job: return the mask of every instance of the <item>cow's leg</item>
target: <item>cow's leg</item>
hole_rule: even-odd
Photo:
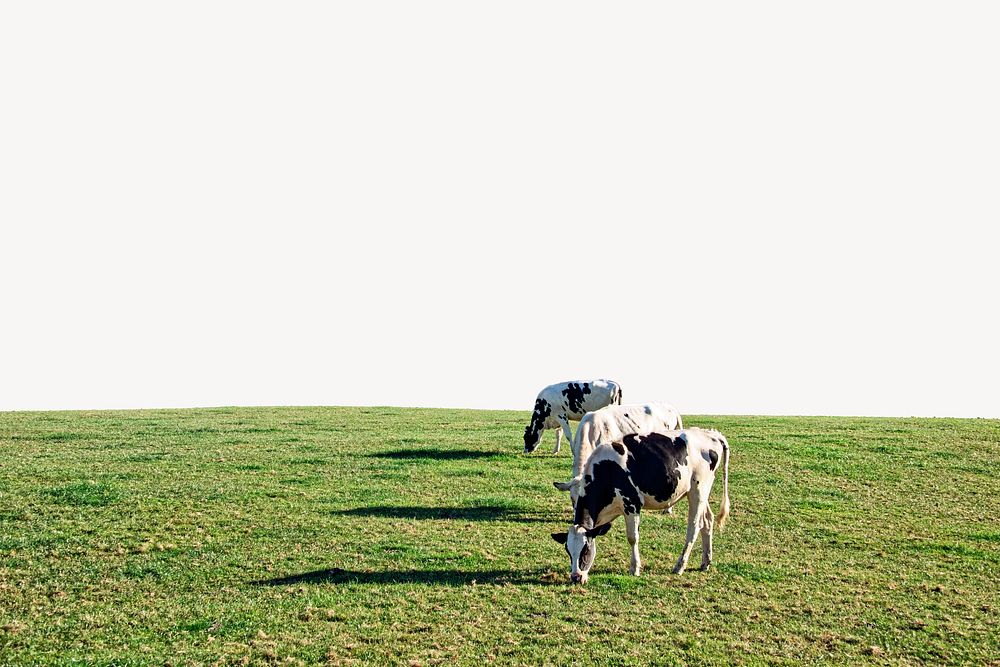
[[[673,570],[673,574],[681,574],[686,567],[694,542],[697,531],[697,515],[698,503],[696,495],[692,491],[688,498],[689,502],[688,523],[686,540],[680,556]]]
[[[689,508],[686,541],[681,554],[673,570],[674,574],[681,574],[686,567],[696,537],[701,526],[701,519],[707,504],[707,492],[702,493],[702,484],[692,477],[691,487],[688,493]]]
[[[630,575],[639,576],[641,567],[641,563],[638,546],[639,532],[639,513],[631,514],[625,516],[627,538],[631,548],[631,554]]]
[[[708,570],[711,565],[713,554],[713,548],[712,546],[714,515],[708,502],[705,502],[705,507],[701,521],[701,537],[702,549],[701,570]]]
[[[556,418],[560,425],[560,429],[557,433],[556,445],[553,453],[559,453],[561,445],[562,436],[565,435],[568,440],[572,443],[572,432],[567,418],[565,415],[561,415]]]

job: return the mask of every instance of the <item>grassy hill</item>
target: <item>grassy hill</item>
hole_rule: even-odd
[[[714,571],[669,574],[684,539],[684,514],[646,513],[641,527],[642,578],[628,577],[628,551],[621,519],[598,543],[598,558],[586,587],[568,585],[569,559],[548,533],[566,528],[569,500],[550,481],[569,477],[568,447],[553,457],[551,432],[536,455],[521,454],[521,437],[528,413],[380,408],[227,408],[221,409],[106,412],[0,413],[0,664],[247,664],[280,663],[383,664],[779,664],[783,663],[1000,664],[1000,557],[1000,421],[988,420],[731,417],[689,417],[688,424],[720,427],[732,445],[730,525],[717,536]]]

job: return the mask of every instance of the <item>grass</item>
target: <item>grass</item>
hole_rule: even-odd
[[[1000,664],[1000,521],[1000,422],[992,420],[735,417],[689,417],[691,425],[715,425],[729,436],[732,452],[732,521],[716,540],[716,568],[708,573],[669,574],[683,541],[683,514],[645,513],[641,531],[644,576],[628,577],[628,551],[621,520],[599,543],[597,561],[587,587],[568,585],[568,558],[548,533],[566,528],[568,499],[550,484],[569,475],[570,457],[551,455],[552,434],[534,456],[519,453],[527,413],[379,408],[218,409],[109,412],[0,413],[0,664],[461,664]]]

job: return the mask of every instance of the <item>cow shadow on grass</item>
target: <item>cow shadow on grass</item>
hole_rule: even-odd
[[[506,570],[471,571],[450,569],[438,570],[387,570],[363,571],[349,570],[335,567],[269,579],[256,580],[249,583],[255,586],[268,586],[342,584],[382,585],[389,584],[422,584],[460,586],[479,584],[552,584],[558,582],[547,570],[524,570],[520,571]]]
[[[426,448],[406,448],[370,453],[365,455],[369,458],[384,458],[400,460],[418,460],[422,459],[437,460],[464,460],[498,458],[504,456],[502,453],[465,449]]]
[[[560,516],[547,514],[543,512],[531,511],[497,505],[486,505],[471,507],[376,506],[361,507],[332,511],[333,515],[401,519],[477,521],[495,521],[521,523],[551,523],[560,521]]]

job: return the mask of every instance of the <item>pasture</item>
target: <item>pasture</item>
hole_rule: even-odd
[[[522,434],[530,413],[386,408],[226,408],[115,412],[0,413],[0,664],[279,664],[404,665],[465,664],[1000,664],[1000,479],[1000,422],[992,420],[684,416],[686,426],[717,426],[732,444],[730,524],[716,538],[714,570],[669,574],[683,542],[686,500],[675,516],[644,512],[641,534],[643,577],[628,576],[628,551],[622,519],[601,539],[589,585],[571,586],[566,552],[548,534],[567,529],[569,501],[550,482],[569,478],[569,446],[553,457],[551,431],[533,456],[522,455]]]

